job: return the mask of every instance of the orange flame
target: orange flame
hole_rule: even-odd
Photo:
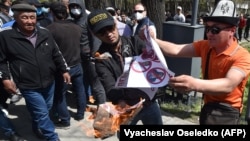
[[[91,106],[87,106],[86,111],[86,112],[90,112],[92,114],[88,117],[88,121],[93,122],[94,119],[93,127],[86,127],[86,125],[81,124],[82,129],[86,132],[86,135],[90,137],[93,136],[96,138],[100,138],[103,139],[109,137],[113,135],[118,131],[120,130],[120,125],[127,124],[131,123],[130,122],[133,118],[140,110],[142,108],[142,104],[145,100],[141,99],[140,102],[135,105],[131,106],[128,105],[124,102],[119,103],[118,105],[114,105],[111,103],[106,103],[98,108]]]
[[[133,106],[130,106],[123,102],[118,104],[119,105],[114,105],[110,103],[106,103],[107,105],[102,106],[105,107],[107,111],[107,112],[112,113],[107,117],[103,117],[99,120],[95,122],[95,125],[101,128],[95,129],[94,130],[94,136],[97,138],[101,138],[113,135],[118,131],[120,130],[120,125],[125,124],[129,124],[130,122],[133,118],[140,110],[142,107],[142,102],[144,102],[144,100],[141,100],[139,103]],[[100,116],[102,116],[101,114]]]

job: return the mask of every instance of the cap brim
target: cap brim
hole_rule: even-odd
[[[232,25],[237,26],[239,22],[239,18],[237,17],[222,17],[224,16],[211,17],[207,16],[209,17],[204,17],[203,20],[204,22],[211,21],[223,23]]]
[[[36,10],[27,9],[23,8],[13,9],[12,7],[12,11],[19,11],[32,12],[36,12]]]
[[[94,29],[91,30],[95,33],[96,33],[103,28],[107,26],[111,26],[115,24],[114,20],[108,20],[108,21],[97,23],[97,26],[96,24]]]

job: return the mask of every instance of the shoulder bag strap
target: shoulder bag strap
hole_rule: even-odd
[[[208,68],[209,66],[210,56],[212,49],[210,48],[207,55],[206,59],[205,70],[203,77],[203,79],[208,79]],[[201,109],[203,107],[204,101],[203,103],[204,94],[202,94],[201,105]]]
[[[212,49],[210,48],[207,55],[205,67],[205,71],[203,77],[203,79],[208,79],[208,70],[210,58],[210,56]]]

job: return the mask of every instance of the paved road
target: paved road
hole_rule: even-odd
[[[93,125],[93,120],[88,119],[91,114],[90,112],[86,112],[84,120],[80,121],[77,121],[72,118],[71,119],[71,125],[70,129],[66,130],[60,129],[56,129],[56,131],[59,135],[61,141],[118,141],[118,139],[115,135],[106,139],[102,140],[98,138],[94,138],[94,137],[91,133],[92,130],[93,132],[92,123]],[[25,103],[23,98],[22,100],[17,103],[14,105],[10,105],[9,108],[9,117],[10,117],[18,132],[19,133],[29,141],[43,141],[45,140],[40,140],[36,138],[36,136],[32,133],[31,122],[31,118],[26,108]],[[187,121],[181,119],[171,115],[162,111],[162,115],[163,119],[165,125],[190,125],[194,124],[194,123]],[[73,106],[68,107],[73,116],[73,114],[77,111],[76,110]],[[2,134],[0,132],[0,141],[5,141]]]

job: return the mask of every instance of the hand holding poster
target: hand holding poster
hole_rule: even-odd
[[[149,94],[150,98],[153,97],[156,92],[158,87],[161,87],[167,85],[170,77],[174,76],[174,73],[168,69],[166,61],[157,43],[151,38],[147,29],[145,29],[144,32],[146,38],[145,43],[146,41],[146,49],[142,54],[138,56],[128,57],[125,58],[125,65],[123,74],[119,77],[116,83],[116,87],[129,88],[138,88],[144,91]]]

